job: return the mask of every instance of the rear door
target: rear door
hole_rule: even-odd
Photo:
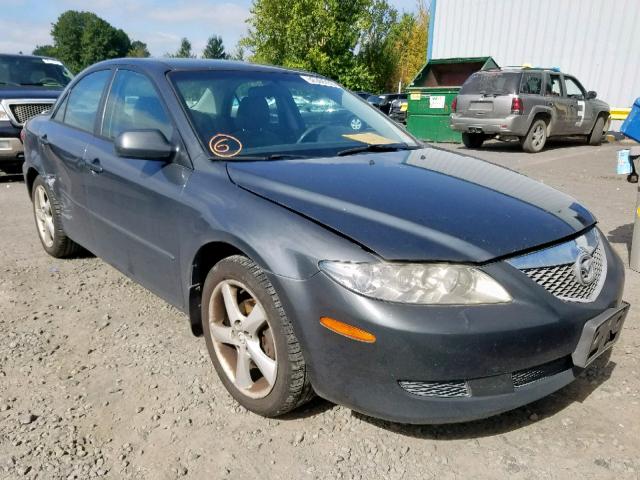
[[[87,211],[86,182],[89,176],[84,162],[87,144],[91,141],[106,87],[112,74],[110,69],[91,72],[78,81],[66,95],[52,116],[52,121],[46,123],[40,138],[46,173],[54,175],[53,188],[62,206],[62,218],[64,230],[73,240],[92,251],[94,247],[90,226],[90,218]]]
[[[570,101],[566,98],[562,78],[559,73],[548,73],[546,78],[545,93],[546,105],[554,111],[555,120],[552,124],[551,135],[565,135],[571,133],[572,129],[570,119]]]
[[[166,107],[151,80],[142,73],[127,69],[117,69],[105,106],[103,121],[98,134],[87,148],[86,160],[94,167],[88,191],[88,202],[98,246],[98,255],[174,305],[181,305],[182,299],[178,260],[180,231],[177,227],[182,216],[180,204],[181,193],[191,173],[191,169],[176,161],[124,158],[115,154],[114,140],[121,133],[132,130],[153,129],[160,131],[168,141],[179,144],[178,134]],[[184,158],[184,148],[175,157]]]
[[[508,72],[502,71],[482,71],[473,74],[463,85],[458,96],[457,107],[457,112],[464,117],[473,118],[505,118],[511,114],[511,96],[518,93],[522,73],[513,71]]]
[[[575,78],[564,75],[566,96],[570,104],[570,115],[569,122],[572,133],[578,134],[589,133],[594,120],[592,111],[586,107],[586,91],[582,86]]]

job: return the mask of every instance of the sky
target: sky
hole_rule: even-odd
[[[0,53],[31,53],[35,46],[52,43],[50,35],[51,25],[63,11],[73,9],[93,12],[117,28],[123,29],[131,39],[145,42],[153,56],[161,56],[166,53],[178,51],[181,37],[186,37],[191,41],[194,53],[199,55],[205,46],[208,37],[214,34],[222,36],[227,51],[232,52],[238,40],[246,31],[245,21],[249,15],[250,0],[232,2],[220,0],[1,0],[0,31]],[[414,11],[415,0],[388,0],[398,11]]]

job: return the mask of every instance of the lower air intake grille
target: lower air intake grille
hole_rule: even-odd
[[[567,370],[572,367],[572,363],[570,357],[565,357],[560,359],[541,365],[512,373],[512,377],[514,386],[516,388],[525,386]]]
[[[427,382],[411,381],[400,381],[399,383],[402,388],[408,392],[414,395],[426,397],[439,397],[444,398],[467,397],[471,396],[466,381]]]

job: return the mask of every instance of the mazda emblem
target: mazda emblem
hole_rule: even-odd
[[[592,284],[596,278],[596,271],[592,254],[582,250],[578,256],[574,265],[574,274],[579,284],[586,286]]]

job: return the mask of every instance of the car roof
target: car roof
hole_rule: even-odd
[[[555,67],[525,67],[511,66],[507,66],[507,67],[487,69],[488,70],[481,70],[480,72],[486,71],[489,72],[501,71],[502,72],[512,72],[516,73],[528,71],[537,72],[564,73],[561,70]]]
[[[0,53],[0,58],[31,58],[42,59],[44,58],[49,59],[53,59],[53,57],[44,56],[32,55],[14,54]]]
[[[191,70],[195,71],[202,70],[225,70],[248,71],[262,72],[301,73],[316,76],[321,76],[311,72],[268,65],[262,65],[239,61],[227,60],[201,59],[175,58],[132,58],[128,57],[106,60],[92,65],[91,69],[103,67],[120,66],[129,65],[152,71],[180,71]]]

